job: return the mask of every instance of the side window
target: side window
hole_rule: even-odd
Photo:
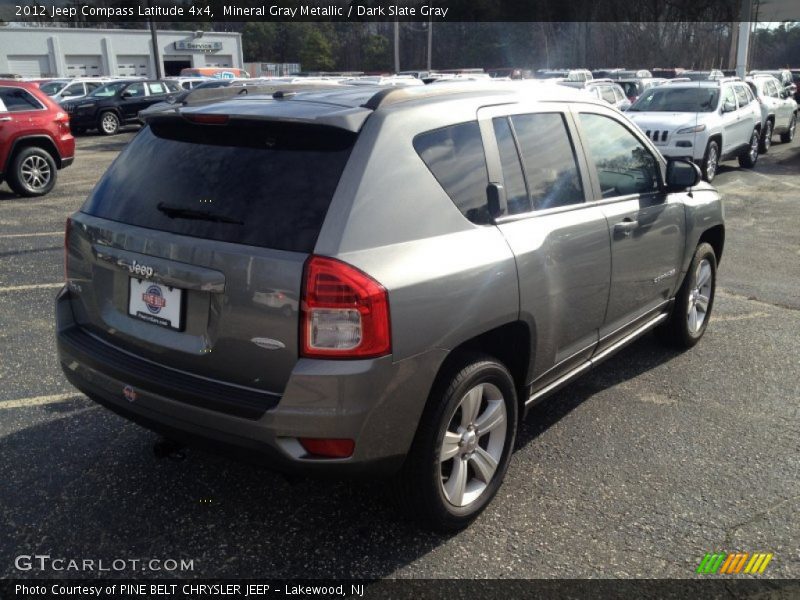
[[[518,141],[523,163],[524,171],[534,209],[541,210],[584,202],[584,195],[575,155],[563,115],[559,113],[539,113],[513,116],[511,120]]]
[[[519,157],[516,145],[508,118],[493,118],[493,126],[499,150],[502,168],[508,208],[508,214],[512,215],[531,211],[531,207]]]
[[[65,91],[68,91],[70,95],[79,96],[84,94],[84,89],[82,83],[75,83],[68,86]],[[63,97],[63,92],[62,95]]]
[[[627,195],[652,192],[659,189],[658,162],[648,149],[625,127],[614,119],[597,114],[581,113],[580,119],[588,146],[590,163],[593,163],[597,171],[603,198],[610,198]]]
[[[18,112],[34,110],[39,110],[44,108],[30,93],[23,89],[19,88],[7,88],[0,88],[0,103],[4,104],[6,112]]]
[[[746,106],[750,101],[750,97],[747,92],[747,88],[745,86],[737,85],[733,87],[739,103],[739,108]]]
[[[613,88],[610,86],[604,86],[601,88],[602,96],[603,100],[613,105],[616,101],[616,99]]]
[[[485,156],[478,123],[474,121],[451,126],[417,135],[413,143],[415,150],[442,187],[457,207],[471,222],[487,225],[490,221],[486,191],[488,184]]]
[[[725,87],[723,95],[723,107],[725,103],[731,103],[736,107],[736,98],[732,88],[730,87]]]
[[[125,93],[132,97],[141,97],[145,95],[144,83],[134,83],[125,88]]]
[[[149,90],[151,95],[155,95],[166,94],[168,90],[165,84],[158,82],[148,83]]]

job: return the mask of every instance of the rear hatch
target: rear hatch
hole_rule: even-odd
[[[298,357],[298,319],[304,262],[313,248],[357,134],[352,131],[312,124],[197,117],[194,122],[178,115],[152,122],[122,152],[69,225],[67,240],[67,267],[75,319],[83,331],[99,342],[170,369],[280,395]]]

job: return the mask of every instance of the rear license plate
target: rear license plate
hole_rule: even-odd
[[[183,290],[141,279],[130,278],[129,307],[129,315],[156,325],[177,330],[182,330],[183,296]]]

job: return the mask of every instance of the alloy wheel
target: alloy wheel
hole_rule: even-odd
[[[706,174],[708,181],[711,181],[715,176],[718,164],[718,156],[717,151],[715,146],[711,146],[708,151],[708,155],[706,163]]]
[[[26,186],[35,192],[45,189],[51,180],[52,174],[51,168],[47,161],[42,157],[34,154],[24,159],[20,166],[20,171],[21,177]]]
[[[496,472],[502,456],[507,434],[508,422],[505,401],[499,388],[492,383],[481,383],[472,388],[464,395],[452,414],[443,438],[439,454],[441,486],[445,497],[450,504],[459,507],[466,506],[478,500],[488,487]]]
[[[118,127],[118,121],[115,116],[111,113],[106,113],[102,118],[101,124],[104,132],[108,134],[114,133]]]
[[[707,316],[709,307],[713,275],[711,264],[706,258],[699,262],[694,274],[694,283],[689,295],[687,320],[690,333],[695,334],[699,332],[702,328]]]

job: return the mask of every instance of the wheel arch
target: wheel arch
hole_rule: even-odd
[[[535,333],[527,322],[520,320],[507,323],[486,331],[474,337],[464,341],[450,351],[440,366],[436,376],[433,388],[438,384],[441,377],[449,373],[471,355],[482,354],[490,356],[504,364],[511,374],[515,384],[520,411],[520,419],[524,411],[528,376],[531,364],[532,349],[535,343]]]
[[[55,162],[58,169],[62,169],[62,159],[57,147],[53,141],[49,136],[41,134],[21,136],[12,142],[11,148],[2,171],[3,173],[7,173],[10,166],[19,151],[28,147],[37,147],[41,148],[49,153]]]
[[[717,262],[718,265],[721,261],[721,257],[723,252],[725,239],[725,230],[724,225],[720,224],[703,231],[698,241],[698,245],[702,243],[709,243],[714,250]]]

